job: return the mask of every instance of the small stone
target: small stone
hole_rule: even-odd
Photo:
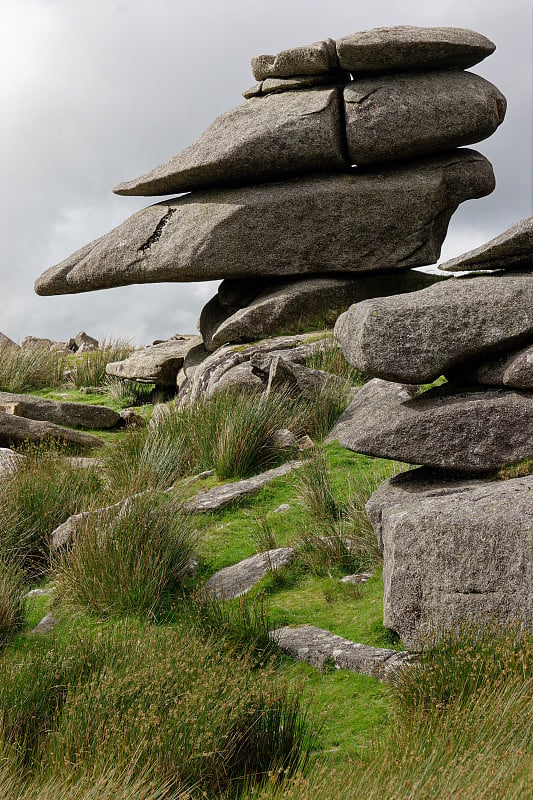
[[[280,429],[273,434],[272,441],[272,445],[277,449],[298,449],[298,442],[294,434],[288,429]]]
[[[372,577],[372,573],[355,573],[357,574],[347,575],[340,579],[342,583],[357,585],[363,584],[367,582]]]
[[[145,419],[141,415],[137,413],[131,408],[126,408],[128,409],[124,409],[120,412],[120,416],[127,428],[135,428],[137,429],[146,427],[147,424]]]
[[[30,635],[33,634],[41,635],[49,632],[55,628],[57,624],[57,621],[54,616],[50,612],[30,631]]]
[[[298,438],[298,447],[301,452],[314,448],[314,443],[312,439],[306,434]]]
[[[283,513],[287,511],[291,508],[290,504],[286,503],[280,505],[275,509],[274,509],[273,513],[280,514],[278,513]]]
[[[319,75],[337,71],[339,64],[336,51],[335,43],[331,38],[324,41],[319,41],[309,45],[300,46],[282,51],[275,55],[262,55],[252,58],[251,64],[254,77],[258,82],[271,78],[288,78],[296,76]]]

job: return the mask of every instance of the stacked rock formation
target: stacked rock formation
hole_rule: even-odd
[[[245,94],[246,102],[220,116],[193,145],[143,176],[117,186],[114,191],[123,195],[188,194],[153,205],[133,215],[117,228],[44,273],[36,282],[36,293],[44,295],[87,291],[135,283],[224,279],[216,295],[202,311],[199,325],[205,351],[270,335],[321,329],[356,301],[418,290],[436,279],[411,270],[437,261],[450,218],[461,202],[489,194],[495,186],[491,165],[479,152],[459,148],[490,136],[503,120],[507,102],[496,87],[466,69],[489,55],[495,46],[482,35],[464,29],[398,27],[363,32],[251,60],[257,85]]]
[[[350,363],[376,378],[365,385],[329,435],[354,451],[424,466],[383,483],[366,508],[384,552],[384,623],[398,631],[408,647],[417,647],[433,630],[448,627],[465,618],[533,621],[533,479],[531,462],[514,473],[523,476],[501,481],[480,475],[533,458],[533,217],[524,220],[484,246],[442,265],[442,270],[498,270],[487,274],[467,275],[406,295],[367,300],[352,306],[336,322],[335,335]],[[444,375],[448,383],[423,392],[421,385]]]

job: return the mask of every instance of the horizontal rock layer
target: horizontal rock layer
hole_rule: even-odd
[[[104,406],[97,406],[81,403],[53,401],[29,395],[22,395],[4,392],[0,392],[0,410],[21,417],[33,420],[47,421],[60,425],[77,426],[95,430],[113,428],[121,423],[121,418],[119,413],[112,409]]]
[[[533,216],[524,219],[490,241],[458,257],[445,262],[438,267],[444,271],[461,271],[489,269],[502,269],[506,270],[518,267],[524,267],[533,272]]]
[[[145,175],[115,187],[115,193],[125,195],[157,195],[224,186],[251,184],[297,174],[349,169],[351,164],[369,164],[430,154],[477,142],[491,135],[503,120],[506,108],[505,98],[494,85],[476,75],[462,71],[441,71],[428,73],[375,76],[354,80],[343,89],[329,88],[285,92],[252,99],[219,117],[194,144]]]
[[[137,213],[103,237],[82,248],[66,260],[46,271],[35,283],[36,293],[44,295],[72,293],[132,284],[165,281],[188,281],[341,272],[356,273],[400,269],[434,263],[438,258],[450,217],[463,200],[487,195],[495,188],[491,164],[477,152],[463,149],[443,156],[379,170],[354,170],[349,174],[312,177],[231,190],[199,193],[153,205]]]
[[[479,76],[463,71],[441,71],[416,74],[408,73],[371,77],[355,80],[344,88],[346,132],[350,160],[355,164],[367,164],[425,155],[478,142],[492,135],[505,117],[506,99],[497,88]]]
[[[412,270],[406,270],[398,273],[356,277],[346,276],[306,278],[290,281],[282,279],[278,281],[259,280],[225,281],[219,286],[218,293],[202,309],[199,326],[207,350],[213,350],[226,343],[248,342],[268,336],[300,330],[322,330],[332,325],[340,314],[352,304],[368,298],[420,290],[434,283],[438,278]]]
[[[524,348],[495,359],[491,359],[473,364],[466,364],[462,365],[448,377],[454,380],[492,386],[506,386],[511,388],[528,389],[533,389],[533,344]]]
[[[184,336],[175,338],[138,350],[125,360],[118,362],[111,362],[107,364],[106,369],[107,374],[114,377],[165,386],[174,386],[176,382],[176,377],[179,370],[183,365],[184,359],[187,353],[192,347],[200,342],[200,336]]]
[[[516,463],[533,455],[533,392],[507,390],[458,391],[452,386],[444,386],[419,394],[416,387],[392,383],[374,379],[357,392],[352,403],[339,419],[328,436],[327,441],[338,440],[341,445],[356,452],[416,464],[474,473],[494,470],[502,466]]]
[[[386,481],[369,500],[370,518],[378,529],[383,544],[384,624],[397,631],[406,647],[417,649],[431,636],[466,621],[482,624],[494,621],[510,623],[520,620],[526,625],[533,624],[533,562],[531,556],[533,536],[533,476],[503,481],[448,482],[447,478],[431,477],[426,470],[414,470]]]
[[[0,411],[0,447],[7,447],[25,442],[57,441],[92,448],[102,446],[104,443],[102,439],[83,432],[65,428],[50,422],[33,420]]]
[[[344,69],[357,74],[369,72],[391,72],[412,69],[434,69],[449,68],[464,69],[474,65],[488,56],[495,50],[495,44],[479,33],[464,28],[440,27],[395,26],[374,29],[358,32],[338,39],[336,43],[340,66]]]
[[[283,176],[317,171],[340,170],[348,166],[341,137],[340,110],[342,99],[340,90],[332,88],[271,94],[263,98],[253,98],[218,117],[194,144],[148,173],[134,180],[119,184],[113,191],[121,195],[147,195],[168,194],[218,186],[258,182]]]
[[[416,383],[429,382],[466,361],[497,353],[505,353],[533,340],[533,275],[509,273],[501,276],[496,275],[453,279],[410,294],[366,300],[353,306],[338,319],[335,328],[335,335],[348,361],[364,373],[389,380]]]

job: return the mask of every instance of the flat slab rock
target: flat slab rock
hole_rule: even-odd
[[[200,189],[277,179],[281,176],[316,172],[318,163],[320,171],[339,170],[350,166],[344,154],[341,133],[341,116],[342,94],[337,88],[317,88],[304,91],[294,91],[270,94],[261,98],[253,98],[218,117],[195,143],[139,178],[119,184],[113,191],[120,195],[163,195]]]
[[[276,570],[289,564],[294,558],[295,550],[289,547],[283,547],[256,554],[236,564],[218,571],[209,579],[205,585],[206,592],[217,599],[231,599],[241,596],[249,591],[271,571]]]
[[[0,410],[28,419],[46,421],[60,425],[84,427],[95,430],[114,428],[121,423],[120,414],[110,408],[81,403],[54,401],[29,395],[0,392]]]
[[[533,389],[533,344],[519,350],[497,358],[471,364],[466,364],[460,367],[450,378],[456,379],[488,386],[505,386],[510,388],[527,389]]]
[[[219,510],[233,503],[254,495],[262,488],[274,480],[287,474],[293,470],[302,466],[304,462],[300,461],[292,461],[250,478],[235,482],[226,484],[202,491],[184,504],[184,510],[191,513],[207,513]]]
[[[375,378],[360,389],[349,407],[340,417],[327,438],[327,442],[338,440],[342,446],[359,453],[416,464],[475,473],[493,470],[505,465],[513,464],[533,455],[533,392],[502,389],[471,391],[458,391],[448,385],[419,394],[418,387],[386,382]]]
[[[461,149],[450,154],[374,170],[304,178],[216,192],[200,192],[151,206],[137,213],[103,237],[87,245],[37,279],[34,290],[41,295],[66,294],[137,283],[202,280],[348,272],[352,273],[404,269],[436,262],[451,214],[463,200],[487,195],[495,188],[491,164],[477,152]]]
[[[424,155],[475,143],[491,136],[505,118],[506,99],[495,86],[479,76],[465,71],[436,71],[416,74],[407,73],[359,78],[348,84],[344,89],[346,132],[348,148],[352,163],[361,165]]]
[[[165,386],[175,386],[177,374],[183,365],[185,357],[190,349],[201,342],[201,337],[190,335],[185,335],[178,338],[174,338],[139,350],[123,361],[107,363],[106,370],[108,375],[125,379]]]
[[[450,480],[445,476],[432,475],[423,468],[390,479],[380,486],[367,505],[367,513],[383,546],[384,624],[398,632],[405,646],[417,650],[428,637],[465,621],[481,624],[495,620],[506,623],[521,620],[525,626],[533,624],[533,476],[503,481],[476,481]]]
[[[439,269],[449,272],[456,271],[503,269],[508,270],[523,266],[533,271],[533,216],[522,220],[485,244],[453,259],[447,261],[439,265]]]
[[[435,277],[412,270],[403,270],[398,273],[355,277],[351,276],[304,278],[293,280],[260,280],[225,281],[219,286],[217,294],[202,309],[199,325],[206,349],[213,351],[224,344],[244,342],[277,334],[281,331],[290,331],[290,327],[321,330],[333,324],[339,315],[354,303],[368,298],[421,290],[435,282]]]
[[[479,62],[495,51],[495,44],[481,34],[464,28],[436,27],[394,26],[361,31],[338,39],[336,43],[340,66],[344,69],[358,74],[368,72],[392,72],[411,69],[435,69],[448,68],[465,69]]]
[[[521,273],[457,278],[408,294],[366,300],[354,305],[336,321],[335,335],[348,362],[363,372],[386,380],[413,383],[431,382],[448,371],[470,360],[513,350],[530,342],[533,337],[533,276]]]
[[[33,420],[0,411],[0,448],[25,442],[37,442],[47,440],[54,440],[79,445],[90,448],[100,447],[104,444],[103,440],[95,436],[79,431],[62,427],[50,422]]]
[[[338,72],[334,72],[322,75],[301,75],[288,78],[268,78],[257,83],[241,94],[246,99],[268,95],[266,94],[306,89],[323,86],[342,85],[350,81],[351,77],[349,73],[339,70]]]
[[[412,660],[411,654],[383,648],[377,648],[353,642],[310,624],[297,627],[283,627],[274,631],[271,636],[281,649],[298,660],[303,661],[321,670],[328,664],[333,664],[336,669],[344,669],[384,680],[389,679],[396,670],[409,664]]]

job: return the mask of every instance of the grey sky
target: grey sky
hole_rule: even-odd
[[[507,119],[493,137],[477,146],[494,164],[498,188],[490,197],[464,204],[454,215],[442,253],[445,259],[479,244],[532,212],[532,54],[533,18],[529,0],[418,0],[359,2],[352,0],[270,0],[265,5],[244,0],[0,0],[1,109],[0,156],[2,191],[0,269],[0,330],[17,340],[28,334],[64,339],[82,328],[98,338],[121,335],[145,344],[151,339],[194,330],[201,307],[214,292],[217,283],[144,285],[54,298],[34,296],[32,283],[38,274],[153,201],[148,198],[118,198],[110,192],[115,183],[136,177],[191,143],[217,115],[242,101],[240,92],[253,83],[249,61],[255,55],[369,28],[400,24],[459,26],[474,28],[497,43],[496,53],[472,69],[497,85],[508,99]]]

